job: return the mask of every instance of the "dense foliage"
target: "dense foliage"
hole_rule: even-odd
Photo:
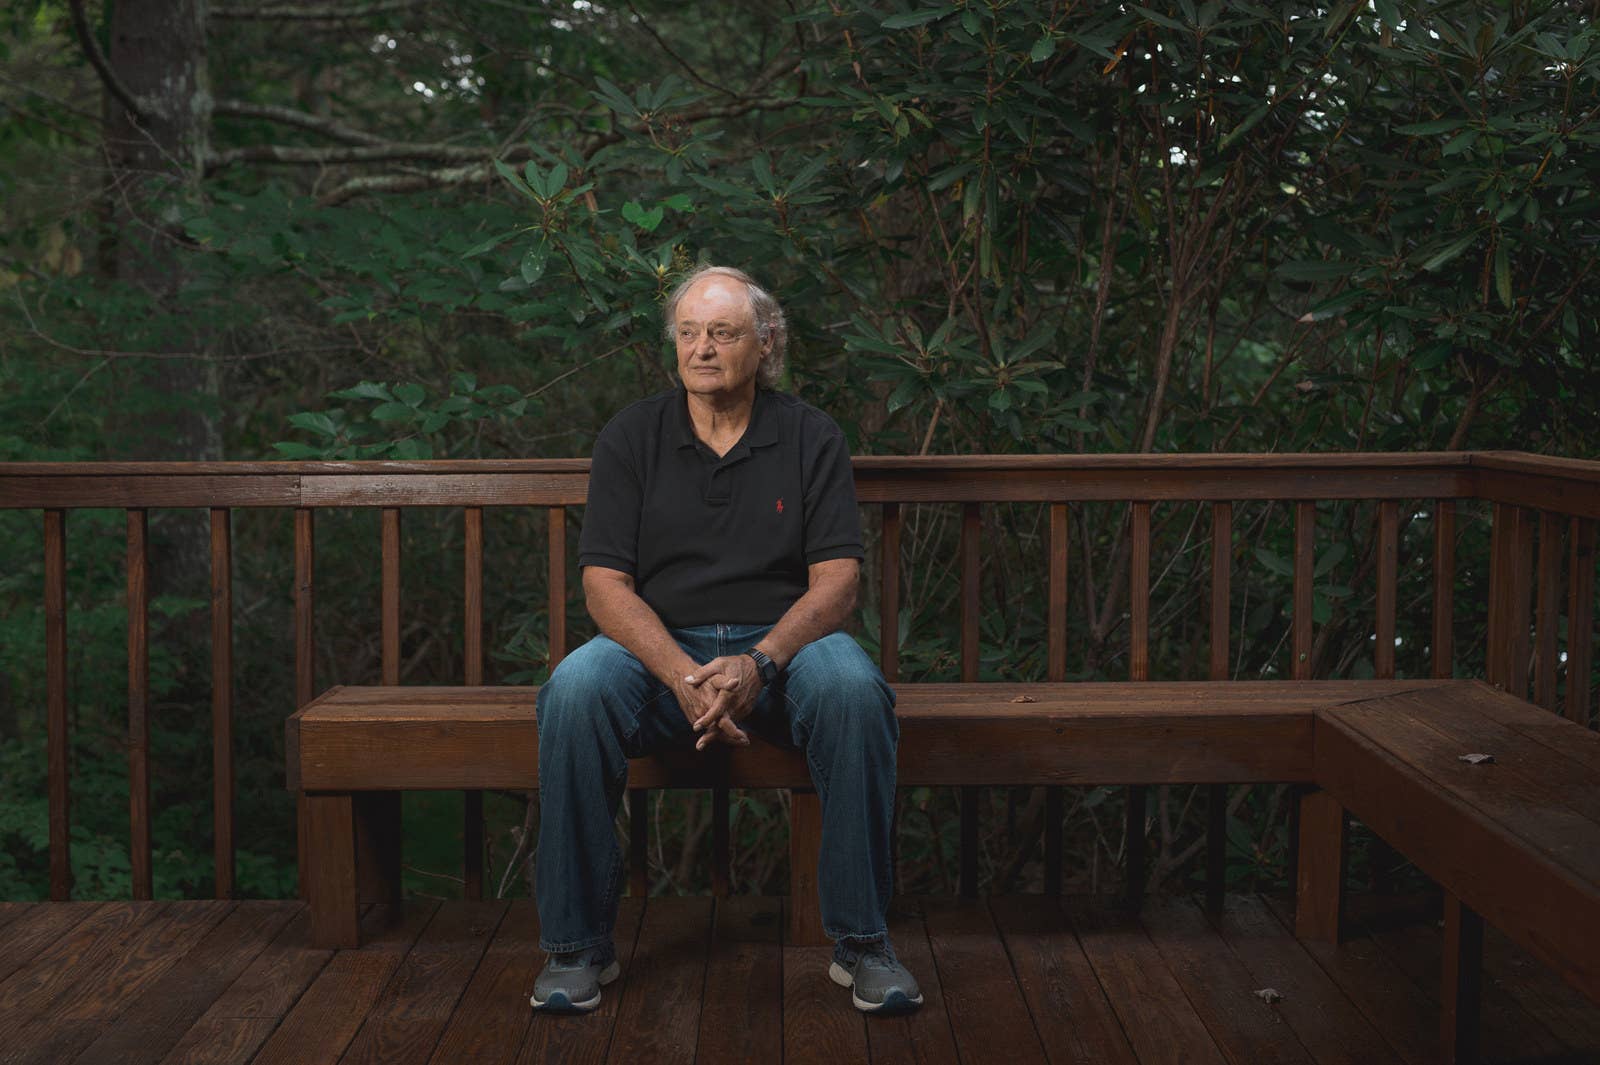
[[[34,0],[0,13],[0,459],[582,456],[612,410],[672,381],[656,303],[682,271],[703,260],[746,266],[782,296],[795,328],[789,386],[845,424],[857,453],[1412,450],[1506,447],[1595,456],[1600,235],[1591,176],[1600,171],[1600,38],[1594,2],[1087,5],[1039,0],[802,6],[473,0],[447,5],[213,7],[189,57],[204,76],[180,99],[134,93],[153,143],[166,110],[195,119],[143,157],[118,140],[123,106],[88,61],[63,4]],[[120,514],[85,511],[70,520],[74,866],[83,897],[127,892]],[[158,512],[155,746],[157,894],[209,891],[209,707],[198,516]],[[278,896],[293,886],[292,800],[281,788],[281,723],[290,706],[288,515],[237,514],[241,891]],[[41,897],[47,870],[39,515],[0,512],[0,897]],[[1042,515],[1035,506],[986,511],[985,676],[1043,676]],[[319,523],[319,671],[325,684],[376,677],[375,515],[350,512]],[[1126,676],[1126,507],[1075,507],[1071,676]],[[489,518],[491,681],[537,681],[545,672],[542,516],[505,510]],[[1320,508],[1316,674],[1371,675],[1372,507]],[[459,515],[407,514],[405,682],[460,680]],[[1286,673],[1289,513],[1266,502],[1235,513],[1236,676]],[[900,659],[906,679],[954,676],[954,512],[930,505],[908,510]],[[1202,675],[1208,522],[1188,507],[1157,509],[1152,657],[1158,678]],[[996,890],[1037,882],[1040,796],[995,790],[983,829],[983,874]],[[907,791],[900,856],[907,890],[948,889],[957,829],[950,794]],[[1256,787],[1232,795],[1230,876],[1245,884],[1282,876],[1285,791]],[[459,862],[459,797],[409,796],[412,889],[447,894]],[[706,884],[704,796],[658,797],[657,888],[691,890]],[[1119,861],[1119,792],[1077,790],[1067,814],[1073,884],[1098,887]],[[735,886],[781,891],[784,811],[769,793],[735,799]],[[1426,671],[1428,500],[1403,516],[1400,669]],[[1170,788],[1151,806],[1156,881],[1193,876],[1204,810],[1189,789]],[[1458,670],[1481,670],[1483,523],[1470,511],[1462,519]],[[525,803],[505,794],[488,807],[494,883],[518,891]],[[108,27],[92,27],[113,77],[154,77]],[[876,603],[866,597],[859,638],[877,648]]]

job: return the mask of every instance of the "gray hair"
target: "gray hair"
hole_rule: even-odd
[[[724,277],[744,285],[758,338],[764,343],[770,342],[770,348],[757,368],[757,381],[763,388],[776,388],[782,378],[787,342],[787,322],[778,301],[743,271],[732,267],[710,265],[695,270],[677,285],[668,296],[664,305],[664,323],[666,335],[671,339],[674,333],[677,306],[684,295],[694,284],[708,277]]]

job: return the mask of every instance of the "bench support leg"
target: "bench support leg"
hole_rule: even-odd
[[[1227,808],[1229,787],[1225,784],[1212,784],[1207,786],[1207,814],[1206,909],[1208,913],[1219,917],[1223,912],[1226,887]]]
[[[629,815],[629,894],[637,899],[649,896],[648,852],[649,838],[649,789],[630,789],[628,793]]]
[[[353,810],[355,821],[357,871],[360,901],[399,906],[401,898],[401,793],[396,791],[358,792],[353,795]]]
[[[1344,808],[1330,793],[1315,789],[1299,799],[1299,841],[1297,861],[1297,893],[1295,933],[1299,939],[1338,944],[1340,936],[1344,897],[1344,868],[1347,838],[1347,820]]]
[[[822,811],[820,799],[813,789],[791,789],[790,884],[787,919],[787,944],[802,946],[825,946],[830,942],[823,932],[818,891],[817,871],[822,833]]]
[[[1146,839],[1147,789],[1144,785],[1134,785],[1127,788],[1125,828],[1126,881],[1124,887],[1124,904],[1129,911],[1137,912],[1143,905],[1147,876],[1147,843]]]
[[[305,885],[310,913],[311,943],[316,948],[354,948],[359,946],[359,903],[356,864],[356,844],[352,794],[309,793],[304,795],[306,812],[306,865],[301,868],[301,881]]]
[[[1444,898],[1444,927],[1441,994],[1441,1059],[1448,1065],[1471,1065],[1478,1061],[1483,934],[1482,918],[1447,891]]]

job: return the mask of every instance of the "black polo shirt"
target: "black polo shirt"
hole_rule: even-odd
[[[745,435],[721,458],[694,435],[681,387],[633,403],[616,415],[596,438],[579,550],[579,566],[597,565],[626,572],[635,578],[635,589],[670,628],[710,624],[767,624],[776,622],[808,588],[808,565],[827,559],[864,556],[849,452],[842,432],[829,416],[791,395],[758,389]]]

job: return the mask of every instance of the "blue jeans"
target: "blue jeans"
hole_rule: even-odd
[[[628,760],[674,744],[692,750],[696,735],[676,699],[627,649],[601,634],[562,660],[537,696],[541,814],[535,879],[543,949],[550,952],[575,951],[609,942],[615,924],[623,879],[623,856],[613,828],[626,782]],[[742,727],[802,749],[822,806],[823,826],[817,874],[824,931],[835,940],[865,940],[884,936],[892,888],[890,848],[898,734],[894,693],[877,667],[848,634],[837,631],[802,648],[777,681],[764,689]],[[765,636],[771,625],[716,625],[668,630],[697,664],[746,650]]]

